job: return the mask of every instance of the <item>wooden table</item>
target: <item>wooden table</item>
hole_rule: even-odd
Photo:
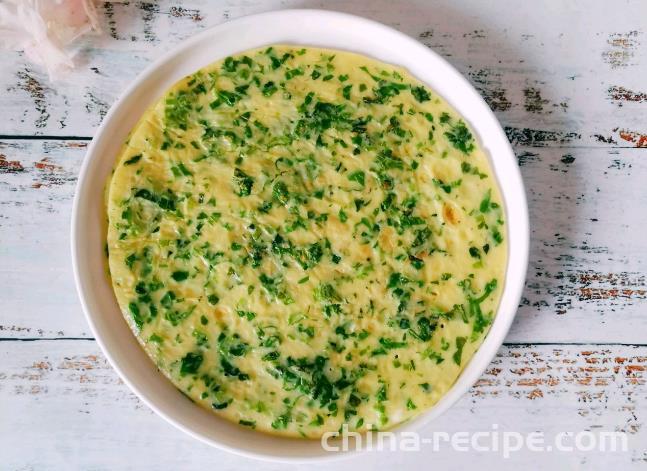
[[[543,0],[525,4],[512,0],[485,2],[474,0],[421,2],[377,1],[248,0],[244,1],[164,0],[157,2],[104,3],[99,9],[107,34],[83,39],[77,70],[63,81],[50,84],[43,72],[18,53],[0,52],[0,353],[0,469],[238,469],[249,465],[263,470],[288,469],[292,466],[256,462],[213,449],[188,437],[158,418],[130,392],[103,358],[83,317],[72,279],[69,244],[70,213],[77,175],[88,143],[113,101],[145,66],[182,39],[229,18],[278,8],[303,7],[341,10],[379,20],[413,36],[443,56],[468,77],[496,113],[513,144],[526,185],[531,215],[531,254],[526,287],[513,328],[495,360],[472,390],[429,429],[449,432],[490,430],[495,423],[502,429],[521,432],[544,431],[548,437],[563,431],[623,431],[629,435],[628,452],[517,452],[505,461],[496,452],[457,452],[447,448],[410,453],[372,453],[334,465],[341,469],[433,468],[464,469],[467,465],[516,469],[521,465],[535,469],[589,467],[628,469],[647,461],[647,393],[646,380],[647,346],[647,3],[639,1]]]

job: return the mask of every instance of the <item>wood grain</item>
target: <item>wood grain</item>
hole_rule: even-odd
[[[130,393],[103,359],[84,320],[74,288],[69,257],[69,221],[75,183],[88,142],[115,99],[146,66],[178,42],[210,26],[243,15],[280,8],[322,8],[358,14],[394,26],[442,55],[471,81],[501,121],[517,155],[526,186],[531,219],[531,254],[527,281],[518,315],[506,343],[481,379],[457,405],[432,425],[447,432],[490,430],[494,422],[506,430],[552,434],[564,431],[626,431],[630,437],[629,453],[520,453],[505,461],[496,453],[423,452],[406,454],[374,453],[334,465],[341,469],[378,469],[435,467],[460,470],[477,462],[484,469],[638,468],[647,460],[645,431],[647,346],[643,333],[647,327],[647,249],[645,245],[647,153],[647,56],[646,3],[636,0],[609,3],[602,0],[541,1],[521,6],[516,1],[438,0],[433,1],[258,0],[213,2],[208,0],[130,1],[100,4],[100,18],[106,34],[82,39],[77,56],[77,70],[58,83],[49,83],[45,74],[20,53],[0,52],[0,294],[0,452],[2,469],[200,469],[216,467],[225,470],[253,466],[268,470],[300,467],[250,461],[204,446],[167,425]]]
[[[321,7],[363,15],[391,25],[418,39],[443,56],[471,80],[497,114],[513,141],[528,145],[608,145],[629,146],[637,144],[621,137],[620,132],[647,133],[644,122],[637,111],[647,90],[639,72],[644,69],[647,52],[639,18],[623,12],[645,9],[640,1],[627,1],[624,8],[607,8],[604,1],[571,1],[571,8],[555,11],[556,5],[548,1],[531,16],[510,0],[501,0],[493,7],[474,0],[465,0],[458,6],[449,1],[404,3],[381,0],[368,3],[337,0],[322,3],[310,0],[256,0],[239,4],[192,0],[181,2],[165,0],[157,2],[104,3],[102,7],[102,19],[106,35],[83,39],[77,58],[78,69],[59,83],[50,84],[42,72],[27,62],[22,54],[0,52],[4,71],[0,76],[0,106],[6,117],[0,125],[0,134],[92,136],[110,106],[129,83],[154,59],[181,40],[207,27],[241,15],[277,8],[300,7]],[[585,25],[578,20],[584,10],[588,19]],[[546,27],[536,28],[542,21]]]
[[[124,457],[128,457],[128,467],[139,470],[152,469],[178,469],[218,465],[218,469],[239,469],[243,466],[257,466],[252,461],[214,450],[191,439],[158,418],[128,390],[105,361],[93,341],[0,342],[0,434],[3,438],[3,469],[110,469],[125,467]],[[502,430],[526,433],[542,429],[549,438],[562,431],[622,431],[627,433],[631,451],[611,453],[516,453],[503,464],[536,468],[536,460],[564,469],[595,463],[599,465],[613,463],[625,470],[646,460],[646,432],[642,425],[646,413],[645,370],[647,366],[647,347],[616,346],[612,347],[585,346],[571,347],[545,346],[510,346],[502,349],[488,370],[464,398],[423,433],[424,438],[433,430],[451,432],[491,431],[495,423]],[[365,469],[385,469],[432,460],[437,469],[458,469],[469,464],[475,457],[443,447],[436,453],[424,448],[418,453],[372,453],[362,457]],[[483,470],[501,463],[501,456],[491,452],[478,455]],[[336,469],[356,469],[357,460],[349,460],[336,465]],[[269,470],[295,467],[268,464],[262,466]]]
[[[643,243],[643,228],[647,226],[647,212],[637,211],[630,220],[620,208],[642,192],[643,181],[635,176],[647,174],[647,162],[642,149],[534,148],[517,146],[516,150],[528,193],[532,235],[528,279],[516,321],[508,338],[509,342],[596,342],[644,343],[644,312],[647,307],[646,248]],[[81,312],[74,287],[69,258],[69,222],[76,176],[87,146],[86,141],[12,140],[0,142],[0,209],[0,256],[4,262],[0,274],[5,314],[0,319],[0,337],[13,338],[56,337],[91,337]],[[617,228],[624,234],[621,238],[610,228]],[[33,302],[34,298],[47,300],[43,303]],[[644,197],[635,204],[647,204]]]

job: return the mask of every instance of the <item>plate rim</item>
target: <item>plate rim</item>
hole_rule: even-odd
[[[495,356],[502,344],[516,315],[516,306],[513,312],[501,313],[501,305],[504,299],[519,302],[524,288],[529,252],[529,220],[525,189],[516,157],[498,120],[480,95],[461,73],[438,54],[411,37],[389,26],[363,17],[335,11],[316,9],[284,9],[244,16],[215,25],[181,41],[148,65],[118,97],[96,131],[80,169],[72,208],[71,229],[71,249],[73,273],[77,291],[85,317],[100,349],[124,383],[150,408],[165,420],[189,435],[214,447],[247,457],[282,462],[327,461],[357,455],[354,451],[307,457],[283,456],[254,451],[252,446],[246,448],[231,446],[205,436],[171,415],[152,399],[131,379],[113,353],[95,319],[100,314],[91,308],[86,287],[88,270],[80,265],[84,253],[82,249],[87,222],[83,215],[88,213],[83,201],[86,194],[96,191],[103,193],[103,182],[89,181],[87,177],[101,155],[97,150],[105,137],[105,131],[124,109],[128,100],[145,85],[148,79],[176,56],[223,30],[252,22],[263,22],[281,17],[318,17],[323,21],[345,20],[383,32],[396,38],[422,56],[426,55],[444,66],[447,73],[452,73],[462,89],[470,89],[473,95],[467,98],[480,106],[478,120],[473,116],[466,116],[446,94],[440,93],[475,131],[481,126],[481,120],[487,120],[499,135],[492,138],[504,139],[506,144],[497,149],[497,159],[507,159],[504,183],[489,149],[485,148],[499,185],[506,210],[506,232],[508,236],[508,257],[502,297],[494,320],[486,337],[450,389],[435,405],[412,420],[393,429],[396,434],[406,431],[420,431],[457,402],[479,378]],[[516,224],[514,241],[510,236],[509,193],[513,192]],[[412,71],[412,75],[423,82],[428,81]],[[517,278],[510,280],[511,266]],[[343,49],[336,46],[328,46],[333,49]],[[215,56],[212,61],[224,58]],[[411,70],[408,66],[394,64]],[[288,443],[293,439],[282,439]],[[101,189],[92,188],[93,184]]]

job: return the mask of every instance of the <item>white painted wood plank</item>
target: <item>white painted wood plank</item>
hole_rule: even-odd
[[[647,175],[647,149],[531,148],[518,147],[517,151],[528,194],[532,232],[530,262],[527,284],[515,324],[508,337],[508,342],[596,342],[643,343],[647,320],[644,315],[647,304],[647,248],[644,243],[644,229],[647,225],[647,212],[638,210],[623,211],[629,201],[636,209],[647,205],[642,175]],[[3,313],[0,317],[0,337],[20,338],[43,337],[91,337],[79,306],[73,282],[69,257],[69,220],[76,176],[88,143],[77,141],[23,141],[0,142],[0,279]]]
[[[2,465],[4,469],[212,469],[227,470],[260,465],[255,462],[212,449],[179,432],[156,416],[126,388],[100,354],[94,341],[64,341],[0,342],[0,435],[2,439]],[[491,431],[495,423],[503,430],[524,433],[542,430],[549,444],[558,432],[621,431],[628,433],[629,450],[625,453],[573,452],[518,452],[505,461],[495,452],[478,453],[479,469],[519,469],[519,467],[569,469],[580,467],[614,465],[620,470],[638,468],[646,458],[647,432],[643,426],[647,409],[647,394],[644,387],[647,347],[545,346],[503,348],[481,379],[455,406],[425,431],[427,437],[431,431],[459,432]],[[334,469],[421,469],[421,462],[438,469],[462,469],[473,464],[476,455],[452,451],[448,445],[437,452],[423,446],[420,452],[398,453],[373,453],[335,464]],[[262,470],[296,469],[301,467],[264,463]],[[308,466],[307,469],[325,469],[329,466]]]
[[[418,39],[451,61],[475,85],[498,115],[516,149],[528,191],[532,226],[530,264],[526,291],[508,342],[558,342],[637,343],[644,346],[506,345],[472,391],[434,425],[439,431],[488,431],[493,423],[518,432],[544,431],[549,437],[561,431],[620,430],[630,433],[630,452],[621,454],[579,453],[520,453],[505,461],[496,453],[456,453],[450,451],[369,455],[333,466],[342,469],[420,469],[422,463],[442,469],[464,469],[477,463],[483,469],[616,467],[625,470],[643,465],[647,457],[644,421],[647,410],[645,389],[647,274],[645,191],[647,132],[647,93],[646,2],[625,0],[611,4],[602,0],[544,1],[521,8],[517,1],[439,0],[433,2],[274,0],[223,1],[195,0],[103,4],[101,14],[108,34],[83,40],[78,71],[54,85],[20,54],[0,52],[0,135],[91,136],[118,95],[147,64],[184,38],[229,18],[277,8],[326,8],[358,14],[389,24]],[[16,339],[90,336],[74,290],[69,259],[69,220],[74,186],[87,142],[75,141],[0,139],[0,337],[17,340],[0,342],[0,468],[15,469],[239,469],[260,464],[211,449],[178,432],[151,413],[117,378],[92,341],[21,341]],[[303,468],[264,463],[261,469]]]
[[[569,2],[568,7],[550,1],[534,5],[531,13],[512,0],[485,3],[474,0],[400,3],[387,0],[364,2],[296,0],[251,0],[247,2],[212,2],[205,0],[176,1],[163,0],[153,3],[145,2],[105,3],[101,12],[107,35],[83,39],[78,70],[63,81],[51,85],[37,67],[30,65],[20,53],[0,53],[0,90],[0,107],[3,111],[0,134],[30,135],[34,134],[91,136],[114,100],[145,66],[182,39],[227,19],[270,9],[296,7],[306,8],[321,7],[358,14],[389,24],[418,39],[444,56],[472,81],[490,104],[514,140],[534,145],[603,145],[605,140],[621,145],[636,145],[647,130],[641,117],[647,107],[647,88],[642,79],[647,71],[647,48],[641,46],[647,41],[643,20],[647,12],[647,5],[639,0],[625,0],[612,6],[602,0]],[[647,146],[646,137],[640,144]]]
[[[0,143],[0,288],[0,337],[64,336],[87,336],[88,329],[83,316],[73,282],[69,243],[69,231],[72,201],[77,176],[87,143],[78,141],[10,141]]]

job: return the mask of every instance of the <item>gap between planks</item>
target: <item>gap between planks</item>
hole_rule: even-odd
[[[94,137],[84,136],[79,136],[63,135],[59,136],[55,135],[0,135],[0,140],[39,140],[66,141],[70,140],[83,141],[91,141]]]
[[[610,150],[633,149],[647,149],[647,146],[625,145],[579,145],[570,141],[570,143],[558,144],[549,143],[543,144],[524,143],[522,144],[510,143],[513,148],[519,147],[530,148],[543,148],[566,149],[605,149]],[[94,137],[88,136],[58,135],[10,135],[0,134],[0,141],[64,141],[92,141]]]

